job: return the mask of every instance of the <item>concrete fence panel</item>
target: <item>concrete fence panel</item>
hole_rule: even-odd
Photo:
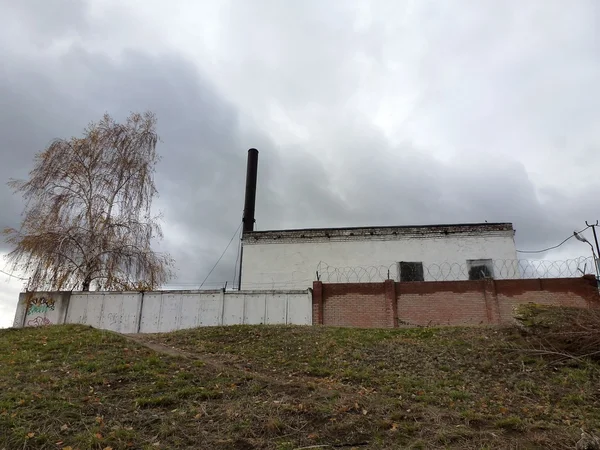
[[[144,295],[140,328],[141,333],[167,332],[182,329],[192,328],[200,326],[210,326],[221,325],[222,291],[202,291],[196,292],[186,291],[184,292],[151,292]]]
[[[70,292],[37,292],[35,293],[24,293],[20,294],[19,302],[15,316],[14,327],[20,327],[39,326],[46,325],[61,324],[65,322],[65,318],[68,309],[70,296]]]
[[[84,324],[103,329],[124,333],[157,333],[204,326],[247,324],[287,324],[308,325],[312,324],[312,297],[310,291],[252,291],[230,292],[220,291],[209,291],[118,292],[38,293],[21,294],[14,323],[15,327],[70,323]]]
[[[182,324],[182,312],[184,301],[189,299],[192,294],[182,293],[161,293],[161,313],[159,323],[158,332],[167,332],[179,329]],[[189,328],[189,320],[186,320],[186,324]],[[196,297],[200,297],[197,294]]]
[[[223,309],[221,325],[240,325],[244,323],[245,313],[245,295],[241,292],[229,293],[224,298]]]
[[[98,328],[106,329],[123,333],[137,333],[141,304],[141,293],[106,293],[104,296],[104,307],[100,327]]]
[[[244,324],[266,324],[266,305],[267,305],[265,293],[245,293],[247,294],[242,294],[244,303]]]
[[[309,290],[302,293],[301,295],[289,293],[287,295],[287,319],[286,323],[300,325],[311,325],[313,321],[313,304],[312,306],[313,299],[312,290]]]
[[[275,293],[271,296],[265,296],[265,323],[270,324],[288,324],[288,309],[290,301],[287,293]]]
[[[141,294],[136,292],[126,292],[116,293],[112,292],[102,293],[94,292],[84,293],[72,293],[65,323],[74,323],[90,325],[94,327],[124,333],[137,333],[141,301]]]
[[[223,291],[217,292],[208,292],[202,293],[198,302],[198,309],[197,314],[198,320],[196,326],[213,326],[222,324],[222,318],[223,304],[225,295]]]

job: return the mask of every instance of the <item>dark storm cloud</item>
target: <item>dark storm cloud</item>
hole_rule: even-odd
[[[163,212],[166,238],[161,247],[175,256],[180,282],[199,284],[225,247],[240,221],[243,202],[246,149],[254,145],[260,149],[257,212],[257,229],[291,227],[445,223],[450,222],[515,221],[519,245],[537,247],[553,243],[579,224],[577,219],[568,217],[571,212],[592,213],[591,202],[569,207],[569,198],[565,195],[557,202],[563,210],[554,211],[552,205],[541,205],[523,167],[519,164],[484,160],[440,162],[428,156],[425,149],[388,146],[377,130],[358,120],[339,134],[338,150],[343,156],[331,165],[319,160],[302,148],[295,146],[277,147],[266,135],[267,131],[241,132],[239,114],[189,62],[176,55],[153,57],[137,52],[127,52],[117,61],[75,47],[52,66],[79,79],[79,83],[60,83],[59,73],[29,71],[29,75],[19,76],[32,67],[24,62],[22,69],[9,74],[0,88],[4,104],[0,124],[6,158],[0,173],[2,178],[24,175],[31,164],[33,155],[54,138],[79,134],[85,125],[107,111],[120,119],[132,110],[153,110],[157,113],[162,143],[158,146],[163,158],[158,168],[157,181],[160,194],[157,205]],[[2,224],[15,226],[20,204],[3,185],[1,190]],[[208,283],[232,279],[237,246],[235,241]]]
[[[258,201],[261,214],[257,222],[276,224],[282,221],[288,210],[294,210],[293,203],[274,191],[270,183],[274,173],[284,172],[298,183],[291,188],[298,196],[315,186],[310,177],[320,165],[314,158],[304,155],[303,161],[311,160],[306,171],[283,162],[274,144],[260,131],[242,133],[239,128],[238,115],[234,107],[227,103],[189,62],[177,56],[150,57],[141,53],[126,52],[118,63],[100,54],[92,54],[75,47],[53,64],[56,70],[66,71],[75,82],[56,83],[49,80],[60,79],[59,73],[39,72],[23,77],[23,73],[32,67],[23,61],[0,88],[3,101],[0,130],[4,142],[3,149],[9,163],[0,167],[0,177],[4,180],[24,177],[32,166],[33,156],[54,138],[80,134],[89,121],[98,119],[105,111],[117,118],[123,118],[131,111],[153,110],[158,116],[158,130],[162,141],[158,146],[163,159],[159,164],[156,178],[159,195],[156,204],[163,213],[166,238],[161,247],[174,255],[182,281],[201,281],[228,241],[240,222],[243,204],[246,151],[250,146],[257,146],[261,150]],[[3,226],[18,226],[18,215],[22,205],[4,184],[0,189],[1,221]],[[237,242],[222,265],[232,267]],[[318,204],[328,201],[321,192]],[[217,270],[214,275],[219,279],[226,275]],[[227,269],[227,278],[232,278],[232,271]]]
[[[303,183],[313,180],[318,185],[302,193],[293,188],[294,179],[291,173],[280,180],[284,198],[293,203],[294,226],[343,226],[485,222],[512,222],[517,230],[516,239],[518,248],[531,249],[542,249],[560,241],[576,229],[582,229],[584,218],[594,218],[598,211],[596,204],[570,190],[546,190],[545,201],[541,202],[536,188],[522,163],[499,156],[473,153],[443,161],[431,157],[427,149],[412,145],[392,146],[383,139],[379,130],[369,125],[368,118],[359,116],[337,130],[337,159],[327,166],[319,165],[315,168],[294,164],[295,174],[304,176]],[[301,151],[295,151],[285,158],[295,161],[292,155],[303,155]]]
[[[38,72],[32,71],[30,67],[15,64],[12,70],[6,68],[0,81],[0,128],[2,160],[0,167],[0,178],[3,182],[0,186],[0,208],[3,227],[8,226],[17,227],[22,206],[18,197],[12,196],[5,183],[10,178],[25,178],[32,167],[33,154],[44,147],[55,137],[61,137],[77,131],[76,124],[81,123],[81,117],[78,113],[87,113],[73,98],[60,92],[51,80]],[[0,249],[4,249],[2,241]]]
[[[282,8],[281,2],[266,2],[248,7],[244,1],[236,9],[231,32],[230,59],[248,84],[232,86],[233,90],[268,92],[255,108],[266,120],[252,122],[215,87],[216,81],[175,50],[160,54],[156,51],[132,50],[109,56],[106,52],[93,52],[82,43],[69,45],[66,51],[43,54],[22,54],[6,40],[0,47],[10,47],[0,77],[0,129],[3,163],[0,167],[0,180],[27,175],[34,154],[54,138],[78,135],[89,121],[98,119],[105,111],[120,119],[132,111],[153,110],[158,115],[159,151],[164,156],[158,168],[157,183],[160,195],[155,205],[164,213],[165,239],[159,247],[176,258],[179,282],[199,286],[239,225],[242,213],[246,150],[251,147],[260,148],[257,214],[257,229],[495,221],[514,221],[519,247],[540,248],[557,243],[598,212],[593,201],[565,188],[536,188],[524,166],[505,154],[503,158],[466,152],[440,162],[427,147],[412,144],[409,137],[403,145],[391,145],[380,130],[371,125],[372,118],[347,102],[362,81],[353,61],[358,52],[368,60],[381,63],[381,43],[386,38],[372,25],[367,36],[346,25],[356,18],[353,8],[316,2]],[[42,46],[69,35],[87,33],[90,26],[86,2],[0,2],[0,11],[24,37]],[[309,136],[295,144],[277,142],[277,131],[268,115],[270,101],[275,101],[307,130]],[[16,226],[22,205],[3,184],[0,188],[0,226]],[[208,282],[232,280],[237,246],[236,239]],[[452,130],[464,131],[463,116],[443,108],[460,102],[434,100]],[[427,73],[436,76],[439,52],[429,53]],[[242,26],[253,13],[262,15],[251,34]],[[487,127],[498,127],[497,123],[489,120]],[[481,127],[482,137],[490,128]],[[443,57],[452,59],[450,50]],[[250,56],[263,50],[260,57]]]

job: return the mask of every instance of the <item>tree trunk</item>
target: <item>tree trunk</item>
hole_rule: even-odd
[[[83,282],[82,287],[82,291],[86,292],[89,291],[90,286],[91,282],[92,281],[88,278],[86,278]]]

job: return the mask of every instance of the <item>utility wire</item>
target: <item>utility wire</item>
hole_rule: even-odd
[[[238,264],[241,252],[241,229],[240,231],[239,242],[237,252],[236,261],[234,266],[233,285],[235,287],[236,278],[238,269]]]
[[[536,253],[542,253],[559,247],[569,240],[576,236],[573,234],[568,237],[558,244],[554,246],[541,250],[531,251],[515,250],[519,253],[531,253],[529,254]],[[581,233],[591,227],[587,225],[587,227],[576,233]]]
[[[206,277],[202,283],[201,282],[200,288],[202,287],[214,270],[215,269],[222,258],[231,244],[233,240],[238,233],[243,223],[241,221],[238,227],[231,238],[225,249],[219,258]]]
[[[28,279],[13,275],[0,269],[0,273],[7,275],[7,276],[15,278],[20,280],[27,281],[28,281]]]

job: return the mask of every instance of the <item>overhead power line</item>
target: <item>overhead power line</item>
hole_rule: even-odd
[[[542,253],[559,247],[565,243],[570,239],[576,236],[574,235],[576,234],[572,234],[557,245],[545,249],[532,251],[515,250],[519,253],[531,253],[529,254],[538,253]],[[587,225],[587,227],[576,233],[581,233],[591,227]]]
[[[20,280],[27,281],[29,280],[27,278],[23,278],[18,276],[16,276],[5,271],[0,269],[0,273],[7,275],[7,276],[15,278]]]
[[[238,233],[243,223],[241,221],[238,227],[231,238],[225,249],[219,258],[206,277],[201,284],[200,289],[205,283],[219,263],[231,244],[234,239]]]

